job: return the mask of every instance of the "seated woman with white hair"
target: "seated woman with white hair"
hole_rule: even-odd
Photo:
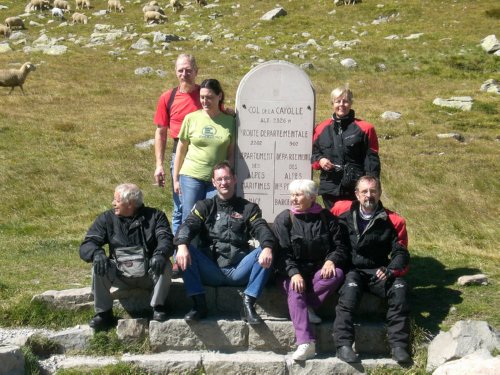
[[[325,300],[330,294],[338,289],[344,280],[344,273],[342,269],[348,262],[348,251],[345,245],[344,236],[341,232],[336,219],[327,209],[323,209],[316,201],[319,189],[313,180],[294,180],[289,186],[291,208],[283,211],[276,218],[274,222],[274,231],[279,243],[279,247],[276,252],[277,260],[276,267],[281,276],[279,280],[287,295],[290,316],[295,330],[297,349],[293,355],[293,360],[302,361],[313,358],[316,350],[314,333],[311,324],[320,323],[321,319],[314,312]]]

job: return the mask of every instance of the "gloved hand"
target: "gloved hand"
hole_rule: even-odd
[[[150,264],[150,268],[154,273],[156,276],[160,276],[164,272],[166,265],[166,260],[164,256],[159,254],[158,255],[154,255],[151,259]]]
[[[93,257],[93,269],[95,274],[99,276],[103,276],[107,274],[108,268],[108,259],[103,250],[96,252]]]

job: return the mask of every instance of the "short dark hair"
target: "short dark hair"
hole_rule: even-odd
[[[228,169],[233,177],[234,175],[235,177],[235,171],[234,169],[229,162],[230,161],[225,160],[223,161],[218,163],[213,167],[212,172],[212,177],[214,177],[215,173],[216,170],[223,169]]]
[[[378,190],[381,192],[382,190],[381,184],[380,180],[377,177],[371,176],[366,175],[359,178],[356,184],[355,190],[358,191],[358,190],[360,183],[365,181],[368,182],[375,182]]]
[[[219,105],[223,103],[224,101],[224,92],[219,81],[216,79],[204,79],[200,85],[200,88],[206,88],[213,91],[216,95],[222,94],[221,97],[221,101],[220,99]]]

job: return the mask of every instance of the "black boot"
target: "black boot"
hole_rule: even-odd
[[[184,320],[189,321],[197,321],[206,317],[208,313],[208,307],[207,309],[205,294],[200,294],[192,296],[193,302],[193,308],[184,316]]]
[[[111,328],[114,326],[115,322],[112,309],[106,311],[98,313],[90,320],[89,325],[92,328],[97,331],[106,330]]]
[[[254,325],[262,323],[262,319],[260,317],[256,312],[254,306],[257,298],[249,296],[245,294],[244,296],[243,303],[243,307],[241,315],[242,320],[246,321],[249,325]]]

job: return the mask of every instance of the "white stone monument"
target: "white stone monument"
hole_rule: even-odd
[[[236,98],[236,106],[238,130],[237,135],[237,147],[235,165],[238,178],[237,194],[259,205],[266,220],[271,223],[280,212],[290,207],[288,187],[289,183],[296,179],[312,179],[312,173],[310,159],[311,155],[315,108],[315,93],[309,77],[296,65],[282,61],[270,61],[257,66],[245,75],[238,88]]]

